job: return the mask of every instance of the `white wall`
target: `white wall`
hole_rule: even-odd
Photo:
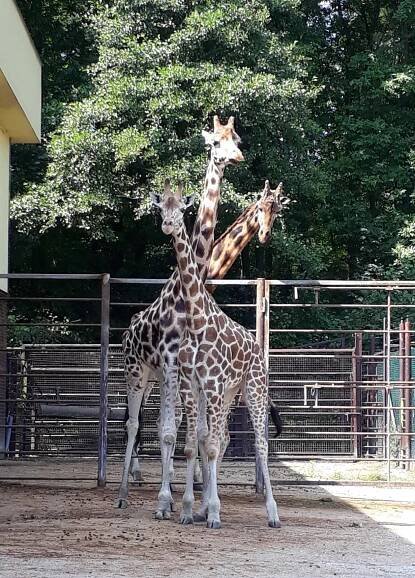
[[[41,64],[38,56],[26,27],[14,0],[0,0],[0,71],[4,77],[2,83],[3,87],[1,92],[8,97],[2,102],[0,93],[0,118],[7,129],[12,142],[36,142],[40,141],[41,123]],[[26,123],[26,130],[22,129],[17,121],[16,116],[21,117],[21,121]]]
[[[0,273],[8,273],[8,242],[9,220],[9,173],[10,145],[9,138],[0,126]],[[6,279],[0,279],[0,290],[7,291],[8,284]]]

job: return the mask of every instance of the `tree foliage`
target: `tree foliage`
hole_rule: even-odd
[[[284,231],[278,229],[265,252],[250,248],[243,259],[246,276],[351,278],[414,275],[415,265],[414,179],[415,8],[411,0],[246,0],[112,0],[108,2],[51,0],[42,3],[20,0],[19,4],[44,62],[45,93],[43,154],[35,147],[15,147],[12,213],[14,228],[12,251],[14,270],[110,271],[115,274],[150,276],[167,273],[173,259],[149,211],[149,191],[158,189],[166,176],[185,179],[190,189],[200,191],[207,158],[200,135],[215,113],[237,116],[237,129],[244,142],[246,162],[226,172],[219,222],[222,229],[261,188],[266,177],[274,183],[283,180],[290,196],[297,201],[289,210]]]

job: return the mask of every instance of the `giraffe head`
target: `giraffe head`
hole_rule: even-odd
[[[172,192],[170,186],[170,181],[166,178],[164,186],[164,191],[163,195],[155,193],[150,193],[152,202],[156,206],[160,209],[162,218],[162,230],[166,235],[170,235],[179,230],[183,225],[184,212],[192,203],[194,199],[190,196],[182,196],[183,188],[183,183],[179,182],[176,192]]]
[[[202,130],[202,135],[205,141],[206,145],[210,148],[211,158],[215,164],[223,167],[229,164],[236,164],[244,160],[243,155],[239,148],[241,140],[234,128],[234,116],[230,116],[226,124],[221,123],[217,115],[214,115],[214,128],[213,133]]]
[[[269,181],[266,180],[263,192],[257,202],[259,231],[258,236],[261,244],[265,244],[270,240],[272,227],[276,216],[281,217],[283,208],[290,202],[290,199],[284,195],[282,182],[281,182],[275,190],[271,189]]]

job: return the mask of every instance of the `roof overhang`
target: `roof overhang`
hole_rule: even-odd
[[[36,143],[40,141],[41,133],[41,64],[38,56],[20,13],[13,0],[0,0],[0,126],[5,129],[11,141],[17,143]]]

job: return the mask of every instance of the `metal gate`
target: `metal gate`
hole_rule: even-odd
[[[214,281],[219,288],[215,296],[225,311],[252,331],[263,349],[268,364],[270,393],[280,409],[284,423],[284,432],[277,440],[269,424],[269,457],[299,458],[310,457],[395,460],[407,465],[414,461],[414,396],[412,335],[411,322],[415,282],[274,281],[257,279],[242,281]],[[13,458],[41,456],[70,457],[99,455],[99,482],[105,483],[106,456],[121,457],[125,446],[124,431],[125,392],[122,353],[118,343],[132,313],[148,305],[157,294],[164,280],[114,279],[106,275],[10,275],[11,295],[0,298],[9,305],[7,391],[1,402],[7,413],[5,427],[6,455]],[[230,427],[231,441],[227,454],[228,459],[254,457],[253,435],[245,407],[239,406],[232,411]],[[158,454],[157,426],[159,394],[155,385],[145,412],[141,451],[146,455]],[[24,343],[30,330],[43,338],[41,343]],[[37,282],[35,295],[17,285]],[[57,283],[72,283],[69,295],[57,289]],[[178,438],[179,455],[184,438],[183,427]],[[84,343],[86,337],[92,338],[90,346]]]

